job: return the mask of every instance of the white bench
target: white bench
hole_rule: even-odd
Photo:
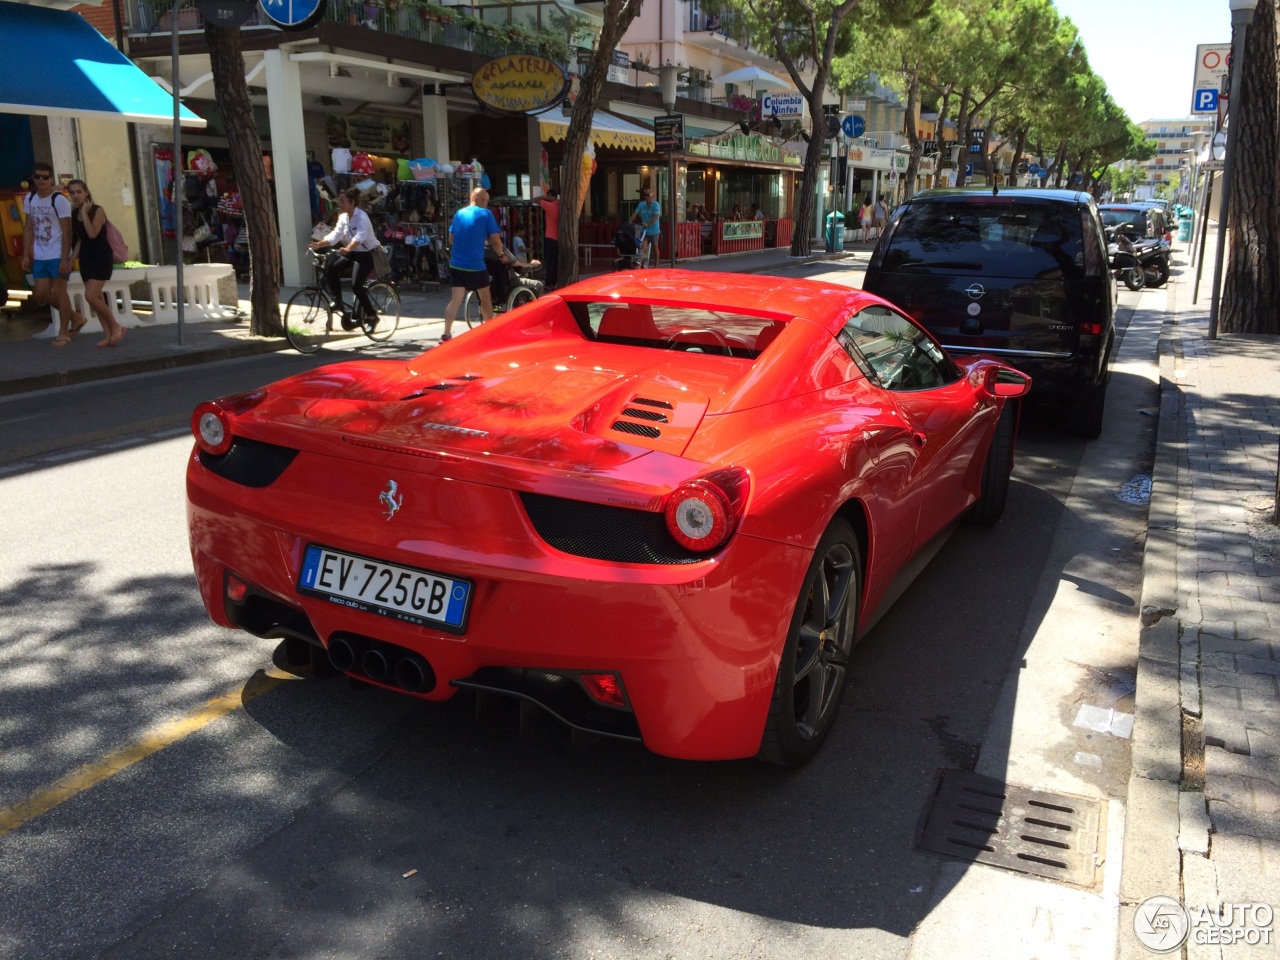
[[[111,279],[104,283],[103,294],[117,321],[124,327],[136,327],[145,322],[134,312],[129,288],[132,283],[146,280],[148,268],[128,268],[114,267]],[[84,330],[90,333],[102,331],[101,325],[85,300],[85,284],[79,272],[72,272],[68,279],[68,296],[74,310],[80,312],[88,321]],[[38,338],[54,338],[60,328],[60,312],[54,306],[51,310],[53,321],[49,328],[34,336]]]
[[[234,269],[231,264],[191,264],[183,266],[184,319],[201,321],[208,320],[229,319],[235,316],[237,307],[233,305],[224,306],[220,303],[218,291],[219,279],[232,275]],[[177,266],[152,266],[147,268],[147,280],[151,288],[153,323],[177,322]]]
[[[125,327],[177,322],[177,267],[171,265],[134,268],[114,267],[112,278],[104,284],[104,294],[118,322]],[[236,316],[237,305],[221,305],[218,293],[219,280],[233,274],[231,264],[184,264],[184,319],[196,321],[232,319]],[[88,322],[84,330],[91,333],[101,331],[101,326],[85,301],[85,284],[77,271],[68,278],[68,294],[74,309],[83,314]],[[134,312],[129,290],[131,283],[146,281],[151,290],[152,312],[148,318]],[[35,337],[50,338],[56,336],[60,326],[59,310],[52,308],[53,324]]]

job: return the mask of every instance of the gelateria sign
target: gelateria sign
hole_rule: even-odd
[[[477,99],[488,106],[506,113],[534,113],[555,105],[563,99],[568,89],[568,77],[560,66],[547,58],[524,54],[511,54],[498,57],[483,64],[473,75],[472,87]]]

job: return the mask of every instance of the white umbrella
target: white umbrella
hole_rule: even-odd
[[[792,86],[791,82],[780,78],[756,66],[752,65],[735,70],[712,79],[717,83],[747,84],[752,87],[771,88],[788,88]]]

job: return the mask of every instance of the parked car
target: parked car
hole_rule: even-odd
[[[694,759],[758,757],[787,766],[813,757],[836,720],[856,639],[914,569],[908,562],[944,537],[957,517],[992,523],[1002,515],[1013,457],[1018,399],[1030,389],[1029,377],[990,357],[951,358],[927,332],[884,300],[845,286],[793,279],[658,270],[606,275],[562,289],[407,361],[361,359],[304,372],[252,392],[203,403],[193,412],[194,449],[186,471],[191,549],[202,599],[216,623],[283,640],[291,661],[428,699],[444,701],[462,689],[522,700],[522,709],[543,708],[580,731],[638,741],[659,754]]]
[[[1110,357],[1114,342],[1115,287],[1098,210],[1089,194],[1069,191],[1010,189],[994,194],[960,190],[923,191],[899,206],[873,252],[864,280],[864,288],[896,304],[939,340],[951,356],[983,353],[1015,364],[1036,380],[1035,403],[1054,409],[1074,432],[1096,438],[1102,430]]]
[[[1098,209],[1104,225],[1124,228],[1132,240],[1147,239],[1154,239],[1168,242],[1171,238],[1170,223],[1158,201],[1138,201],[1127,204],[1103,204]]]

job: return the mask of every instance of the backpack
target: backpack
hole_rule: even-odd
[[[123,264],[129,260],[130,252],[127,244],[119,230],[109,219],[104,226],[107,241],[111,251],[113,264]]]

